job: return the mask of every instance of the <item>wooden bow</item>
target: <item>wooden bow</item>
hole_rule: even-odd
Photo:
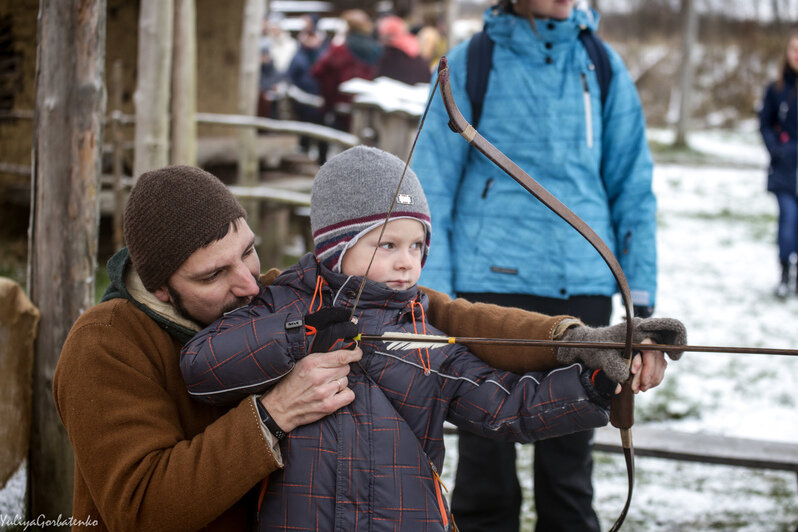
[[[627,280],[617,259],[605,243],[586,223],[499,150],[478,133],[476,129],[464,119],[455,102],[450,88],[448,62],[445,56],[440,59],[438,70],[438,82],[444,104],[450,120],[449,127],[461,136],[551,210],[575,229],[596,249],[610,269],[619,287],[626,314],[627,329],[623,355],[630,368],[633,352],[633,317],[631,295]],[[622,392],[612,400],[610,419],[613,426],[619,428],[627,467],[628,483],[627,499],[621,513],[611,528],[611,532],[618,530],[626,517],[631,501],[634,483],[634,453],[632,441],[632,432],[634,404],[630,378],[622,387]]]

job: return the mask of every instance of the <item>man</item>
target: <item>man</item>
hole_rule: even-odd
[[[311,354],[297,362],[292,371],[264,396],[249,396],[227,411],[191,400],[179,370],[179,352],[184,343],[196,332],[230,310],[250,302],[258,292],[259,262],[243,209],[219,179],[199,169],[179,166],[144,173],[132,190],[124,213],[126,247],[109,260],[110,286],[101,303],[86,311],[75,323],[63,347],[54,378],[55,403],[75,451],[74,519],[97,518],[101,529],[164,530],[174,529],[249,530],[255,513],[258,483],[283,464],[277,439],[297,426],[317,420],[354,400],[353,392],[343,385],[349,364],[360,359],[360,349]],[[566,316],[552,317],[486,305],[473,305],[430,291],[429,319],[433,324],[454,334],[473,333],[500,337],[557,338],[577,320]],[[475,352],[497,368],[508,364],[507,356],[514,356],[515,372],[556,366],[554,349],[493,349]],[[637,373],[638,380],[660,382],[665,368],[661,352]],[[276,276],[274,269],[260,279],[266,284]]]
[[[574,0],[504,0],[484,12],[485,32],[492,46],[486,55],[474,54],[479,38],[456,47],[448,55],[452,93],[466,119],[475,123],[480,133],[589,224],[614,252],[628,277],[636,315],[646,318],[653,310],[656,285],[656,202],[651,188],[652,162],[645,136],[645,121],[636,89],[620,57],[593,35],[597,25],[596,13],[574,8]],[[549,314],[570,314],[595,327],[609,324],[616,282],[597,252],[576,232],[447,127],[448,118],[439,95],[435,96],[416,148],[413,166],[430,200],[433,231],[438,237],[420,283],[474,301],[512,306]],[[458,470],[451,504],[461,530],[518,531],[521,493],[515,469],[515,447],[461,433]],[[535,443],[534,483],[538,531],[599,531],[599,524],[592,506],[592,432],[582,432]],[[475,99],[472,80],[488,77],[482,100]],[[485,76],[471,76],[474,71],[485,71]]]

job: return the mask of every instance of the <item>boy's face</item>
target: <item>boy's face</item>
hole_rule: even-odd
[[[407,218],[390,220],[387,224],[372,265],[368,272],[368,279],[386,284],[390,288],[396,290],[404,290],[416,285],[421,273],[421,263],[425,246],[426,234],[424,225],[419,221]],[[362,237],[344,254],[341,266],[342,271],[345,275],[364,276],[379,239],[381,227],[377,227]]]

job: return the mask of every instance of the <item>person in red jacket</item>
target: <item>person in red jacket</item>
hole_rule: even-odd
[[[352,96],[340,92],[340,84],[352,78],[374,79],[376,71],[376,65],[383,51],[381,45],[373,38],[373,22],[363,10],[347,10],[341,15],[347,26],[346,34],[335,37],[332,43],[312,67],[311,73],[318,81],[321,94],[324,100],[325,124],[345,131],[349,131]]]
[[[380,19],[378,23],[378,34],[384,47],[384,51],[378,62],[377,67],[376,77],[385,76],[412,85],[419,83],[429,83],[431,75],[431,71],[427,61],[421,55],[421,48],[417,37],[409,31],[405,22],[399,16],[389,15]]]

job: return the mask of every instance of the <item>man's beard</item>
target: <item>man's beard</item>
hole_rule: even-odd
[[[172,304],[179,314],[183,317],[204,326],[210,325],[210,322],[206,323],[192,315],[184,306],[181,296],[177,290],[173,289],[171,285],[167,283],[167,290]],[[238,297],[230,303],[224,306],[220,312],[219,315],[214,318],[214,321],[226,313],[241,307],[247,305],[252,301],[253,297]]]

